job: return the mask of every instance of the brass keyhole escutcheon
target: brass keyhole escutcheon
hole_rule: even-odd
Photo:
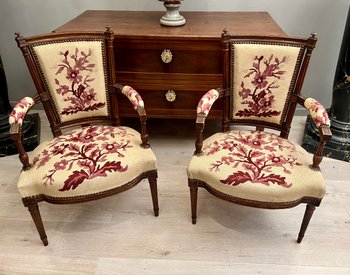
[[[173,55],[169,49],[164,49],[162,53],[161,54],[161,58],[164,63],[170,63],[172,61]]]
[[[176,99],[176,95],[175,91],[171,90],[168,90],[165,95],[167,101],[170,102],[174,102]]]

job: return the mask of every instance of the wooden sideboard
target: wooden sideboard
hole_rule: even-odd
[[[195,118],[197,104],[202,95],[210,89],[222,87],[223,77],[223,64],[221,38],[221,33],[225,27],[231,35],[259,35],[284,36],[285,34],[267,12],[180,12],[186,19],[186,25],[178,27],[168,27],[160,25],[159,20],[165,12],[121,11],[100,11],[88,10],[54,31],[59,32],[82,31],[104,31],[108,24],[115,33],[115,53],[116,77],[118,82],[132,86],[140,93],[144,100],[148,117],[161,118]],[[125,98],[121,98],[119,102],[120,117],[132,117],[137,115]],[[222,119],[221,102],[217,102],[210,113],[210,118]],[[161,57],[162,52],[169,50],[172,56],[171,62],[165,63]]]

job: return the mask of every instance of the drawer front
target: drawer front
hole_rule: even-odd
[[[179,89],[172,90],[138,90],[144,101],[147,117],[170,118],[196,118],[196,108],[199,101],[206,91],[191,91]],[[119,111],[122,117],[125,116],[137,116],[137,114],[134,110],[130,108],[130,102],[125,97],[121,96],[119,103]],[[210,113],[210,118],[222,119],[222,101],[219,99],[214,105]]]
[[[114,44],[115,54],[116,76],[117,82],[123,84],[132,86],[140,93],[145,103],[147,117],[154,118],[189,118],[194,119],[196,116],[196,107],[201,97],[209,90],[215,88],[222,87],[223,79],[223,60],[221,44],[221,40],[200,40],[202,39],[191,40],[184,38],[170,39],[167,37],[156,37],[152,39],[144,39],[129,37],[117,37]],[[121,117],[133,117],[137,116],[127,99],[121,96],[119,100],[119,113]],[[210,114],[210,118],[222,119],[222,104],[219,100],[214,106]],[[163,50],[168,50],[171,55],[171,61],[167,63],[161,57]],[[169,93],[175,95],[175,99],[169,97]]]
[[[116,72],[134,72],[157,73],[180,73],[211,74],[222,74],[223,61],[220,41],[182,40],[184,41],[142,40],[133,39],[127,40],[120,39],[115,41]],[[167,53],[164,55],[172,58],[162,58],[162,53]]]

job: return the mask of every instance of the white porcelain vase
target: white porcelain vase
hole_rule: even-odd
[[[185,18],[179,13],[179,9],[181,5],[181,0],[159,0],[159,1],[163,2],[166,9],[167,10],[165,16],[164,14],[160,20],[160,24],[167,26],[181,26],[185,24],[186,22]]]

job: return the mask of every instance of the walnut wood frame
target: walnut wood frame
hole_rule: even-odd
[[[38,94],[33,97],[35,104],[42,103],[50,124],[52,133],[56,137],[62,134],[62,130],[66,128],[78,126],[83,127],[98,123],[109,124],[116,126],[120,126],[120,120],[118,112],[118,96],[125,96],[120,92],[124,86],[116,83],[115,64],[113,45],[114,35],[110,27],[107,27],[106,32],[53,33],[25,38],[16,32],[16,37],[17,45],[21,50],[37,90]],[[55,107],[48,90],[41,75],[39,66],[31,47],[39,43],[50,43],[54,41],[79,41],[79,39],[88,40],[100,40],[104,45],[103,50],[106,73],[105,77],[107,78],[109,111],[108,116],[91,118],[78,119],[62,123],[55,111]],[[127,190],[135,186],[143,179],[148,179],[150,187],[153,206],[154,215],[158,217],[159,213],[157,186],[157,170],[151,170],[142,173],[127,183],[112,189],[97,193],[87,195],[70,197],[54,197],[41,194],[22,198],[24,206],[28,208],[44,246],[48,245],[48,241],[39,210],[38,203],[42,201],[55,204],[68,204],[84,202],[98,199],[113,195]],[[21,125],[17,124],[12,124],[10,130],[11,138],[14,140],[19,153],[19,158],[23,166],[23,170],[28,170],[31,166],[28,155],[24,149],[21,139]],[[139,145],[143,148],[149,148],[148,135],[146,127],[146,113],[144,107],[138,106],[136,111],[139,117],[141,125],[141,132],[140,134],[142,143]]]
[[[302,86],[311,55],[317,41],[316,34],[312,34],[308,39],[285,37],[247,36],[233,37],[225,29],[222,34],[224,77],[224,85],[223,89],[219,89],[219,98],[223,98],[224,102],[223,119],[223,127],[224,131],[229,131],[231,123],[254,126],[257,131],[262,131],[266,128],[268,128],[280,131],[280,137],[287,139],[289,134],[292,121],[297,103],[304,107],[305,97],[300,94]],[[232,102],[231,89],[231,65],[233,60],[231,60],[231,44],[236,41],[248,41],[253,43],[262,41],[274,44],[285,43],[289,45],[297,45],[301,46],[303,50],[298,62],[300,63],[294,85],[290,92],[288,105],[286,106],[284,120],[280,125],[268,123],[261,121],[248,120],[240,121],[232,119],[231,106]],[[294,201],[277,203],[249,200],[229,195],[214,189],[207,183],[200,180],[188,178],[188,184],[190,191],[192,223],[196,225],[197,213],[197,205],[198,187],[202,187],[215,196],[234,203],[257,208],[274,209],[281,209],[294,207],[302,203],[306,203],[307,205],[297,240],[299,244],[302,240],[315,208],[321,204],[321,198],[303,197]],[[328,126],[322,125],[319,127],[320,137],[319,146],[314,154],[313,163],[310,167],[310,169],[320,170],[319,165],[322,161],[324,145],[330,140],[332,134]],[[206,119],[206,115],[198,114],[196,123],[197,136],[194,155],[198,156],[202,155],[203,137],[202,137]]]

